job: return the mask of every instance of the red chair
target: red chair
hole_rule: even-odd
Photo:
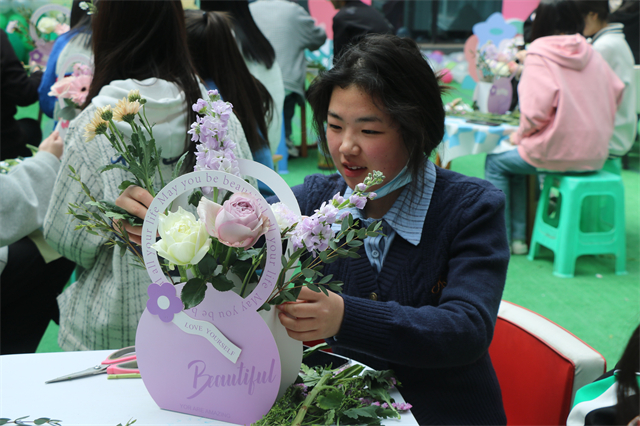
[[[509,302],[502,301],[499,312],[494,335],[489,351],[501,388],[508,425],[565,425],[577,389],[591,382],[605,372],[606,362],[602,355],[567,330],[538,314],[527,309]]]

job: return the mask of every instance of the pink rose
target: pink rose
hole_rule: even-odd
[[[270,225],[268,218],[260,213],[259,206],[254,197],[246,193],[235,193],[222,206],[203,197],[200,201],[197,210],[200,220],[204,222],[208,233],[226,246],[247,248],[253,246],[260,236],[266,233]]]
[[[55,83],[51,86],[50,93],[49,91],[48,96],[51,96],[59,98],[68,98],[67,93],[74,78],[70,77],[65,77],[60,79]]]

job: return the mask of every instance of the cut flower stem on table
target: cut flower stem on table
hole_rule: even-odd
[[[412,406],[406,403],[398,404],[390,397],[389,390],[401,384],[395,379],[393,370],[376,371],[367,369],[359,364],[336,368],[331,365],[312,367],[305,366],[304,359],[299,376],[295,383],[288,388],[283,397],[278,400],[273,407],[255,426],[280,425],[345,425],[361,424],[374,425],[380,424],[381,419],[390,418],[400,418],[399,411],[409,410]],[[305,350],[305,356],[327,345],[322,344]]]

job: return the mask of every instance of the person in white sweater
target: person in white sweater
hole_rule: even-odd
[[[326,42],[326,33],[324,28],[316,25],[314,20],[304,8],[292,1],[286,0],[259,0],[248,4],[253,18],[260,30],[270,42],[276,52],[276,60],[281,69],[285,91],[284,110],[284,118],[285,134],[288,146],[292,130],[291,121],[293,117],[296,105],[304,106],[306,69],[305,48],[313,51],[318,49]]]
[[[238,44],[250,73],[266,87],[273,101],[273,108],[268,118],[268,139],[272,154],[276,152],[281,139],[282,131],[282,120],[285,92],[281,68],[276,60],[276,55],[273,47],[265,36],[260,30],[252,17],[247,0],[200,0],[200,6],[203,11],[229,12],[234,24],[233,30]]]
[[[58,311],[56,297],[62,290],[74,268],[73,262],[61,257],[45,244],[40,232],[51,197],[54,181],[60,167],[60,158],[63,152],[63,142],[58,133],[54,132],[42,141],[36,154],[13,167],[8,174],[0,174],[0,224],[0,270],[1,292],[0,323],[2,340],[0,348],[0,354],[29,353],[35,351],[50,320],[58,321]],[[29,303],[30,315],[23,315],[25,300]]]
[[[89,142],[85,142],[85,127],[91,120],[98,107],[113,105],[135,88],[146,101],[145,114],[150,122],[154,123],[153,132],[157,147],[162,149],[159,167],[165,177],[169,177],[182,153],[195,149],[187,131],[196,118],[191,106],[207,92],[199,83],[189,57],[184,26],[184,14],[180,1],[156,1],[98,2],[98,10],[93,19],[93,44],[95,72],[84,110],[69,124],[61,170],[56,179],[51,202],[44,224],[44,233],[48,243],[64,256],[77,263],[77,280],[59,296],[60,318],[59,346],[65,350],[109,349],[133,345],[138,322],[148,300],[147,291],[150,280],[146,270],[135,265],[131,253],[122,253],[121,247],[110,247],[105,238],[75,229],[77,224],[68,213],[70,203],[84,204],[88,200],[78,183],[68,176],[68,166],[72,165],[96,199],[114,201],[120,194],[119,184],[132,177],[126,171],[118,168],[101,173],[99,168],[122,161],[105,136],[99,135]],[[236,157],[252,159],[242,127],[235,116],[230,116],[227,135],[237,144]],[[194,156],[190,153],[181,172],[193,170]],[[139,20],[140,16],[153,16],[154,20]],[[155,186],[160,187],[159,176],[155,176]],[[120,130],[126,130],[126,123]]]
[[[623,32],[624,25],[620,23],[609,23],[609,0],[578,0],[578,5],[585,21],[584,35],[591,38],[591,43],[594,49],[602,56],[625,86],[623,97],[616,114],[614,132],[609,145],[609,157],[614,158],[624,156],[631,148],[635,139],[638,126],[636,84],[634,66],[634,57]]]

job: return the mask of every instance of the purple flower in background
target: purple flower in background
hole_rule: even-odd
[[[367,190],[367,185],[364,183],[360,183],[356,185],[356,190],[360,192],[363,192]]]
[[[365,205],[367,200],[367,197],[354,194],[354,195],[350,196],[349,199],[350,203],[353,204],[356,208],[360,209],[364,208]]]
[[[175,288],[172,284],[165,282],[160,285],[153,283],[148,287],[147,292],[150,298],[147,303],[147,308],[151,314],[156,315],[164,322],[171,322],[173,319],[175,314],[181,312],[184,307],[182,302],[178,296],[177,298]]]
[[[335,236],[330,225],[320,218],[317,213],[312,216],[304,218],[296,227],[291,238],[291,240],[294,250],[304,247],[315,256],[315,251],[324,251],[328,246],[329,240]]]

